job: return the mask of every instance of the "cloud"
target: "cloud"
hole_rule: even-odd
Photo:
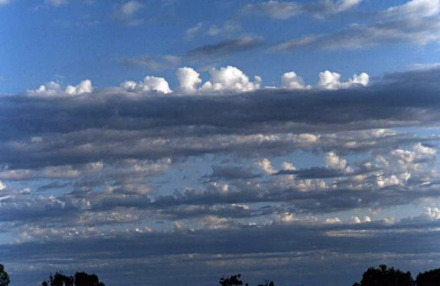
[[[11,3],[11,0],[0,0],[0,6],[7,5]]]
[[[291,1],[282,2],[278,1],[271,1],[255,4],[249,4],[244,7],[242,11],[249,13],[253,13],[262,15],[266,15],[274,19],[283,20],[291,18],[302,14],[309,13],[309,14],[321,17],[327,15],[340,13],[356,7],[362,0],[323,0],[305,4]]]
[[[227,66],[219,69],[213,69],[209,72],[211,76],[210,80],[204,83],[200,88],[200,92],[205,93],[205,92],[212,93],[239,92],[237,93],[245,92],[249,92],[260,88],[261,78],[255,75],[254,82],[250,81],[247,75],[237,68],[232,66]]]
[[[297,38],[279,43],[271,48],[275,51],[286,51],[303,47],[311,47],[325,49],[365,49],[382,44],[405,43],[410,43],[418,45],[425,45],[432,42],[440,42],[440,36],[439,32],[440,25],[440,21],[438,16],[440,11],[438,1],[434,0],[413,0],[399,6],[395,6],[383,11],[377,12],[368,24],[354,24],[347,28],[334,33],[327,34],[307,35],[301,38]]]
[[[172,92],[167,81],[164,78],[151,76],[146,76],[142,82],[126,81],[120,85],[126,91],[138,94],[145,93],[156,92],[154,93],[168,94]]]
[[[173,68],[180,63],[181,59],[180,57],[172,55],[166,55],[162,56],[140,56],[123,59],[117,61],[124,65],[138,67],[146,67],[153,71],[159,71],[165,69]]]
[[[361,73],[360,75],[354,74],[352,79],[350,79],[346,82],[340,82],[341,74],[334,72],[326,71],[319,73],[319,79],[318,86],[325,89],[334,89],[347,88],[359,86],[367,86],[369,82],[369,75],[365,73]]]
[[[45,0],[45,3],[55,7],[59,7],[60,6],[68,3],[68,1],[66,0]]]
[[[90,80],[85,80],[74,86],[68,85],[63,92],[61,87],[58,83],[54,82],[49,82],[41,86],[37,89],[33,90],[28,90],[27,93],[29,96],[50,97],[76,96],[79,95],[93,92],[93,88],[92,84]]]
[[[287,19],[300,14],[303,12],[303,8],[300,4],[293,2],[287,2],[269,1],[264,3],[254,4],[249,4],[243,8],[245,12],[250,12],[264,15],[268,15],[275,19]]]
[[[141,10],[145,7],[144,6],[141,2],[137,1],[129,1],[118,7],[118,8],[115,12],[115,18],[125,24],[125,25],[134,26],[140,25],[143,21],[143,19],[139,18],[136,17],[140,10]]]
[[[199,84],[203,81],[199,78],[200,74],[193,69],[188,67],[182,67],[177,70],[176,74],[180,85],[179,87],[179,91],[185,94],[193,94],[197,92],[197,88]]]
[[[318,16],[322,16],[327,15],[340,13],[352,9],[357,6],[361,3],[361,0],[323,0],[316,3],[310,4],[305,6],[305,7],[308,11],[309,12]]]
[[[290,89],[300,89],[309,88],[309,86],[305,86],[304,81],[303,79],[294,72],[288,72],[283,74],[281,79],[282,85],[283,88]]]
[[[207,45],[193,49],[188,52],[186,56],[190,59],[197,59],[210,57],[225,56],[250,50],[254,49],[261,46],[263,42],[263,39],[259,37],[242,37],[235,39],[230,39],[214,44]]]
[[[220,25],[213,24],[209,26],[202,22],[197,23],[196,25],[188,28],[185,32],[184,40],[189,40],[199,35],[207,35],[212,37],[225,36],[231,35],[240,30],[241,28],[240,23],[233,21],[226,21]]]

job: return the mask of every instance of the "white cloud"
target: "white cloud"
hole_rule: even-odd
[[[4,190],[6,187],[2,181],[0,181],[0,191]]]
[[[299,76],[294,72],[292,71],[293,72],[288,72],[283,74],[281,78],[282,83],[282,87],[286,89],[302,89],[306,88],[303,78]]]
[[[27,90],[27,94],[31,96],[52,97],[69,96],[73,96],[93,92],[93,88],[92,84],[90,80],[85,80],[75,86],[68,85],[64,91],[62,90],[61,85],[57,83],[52,81],[40,86],[37,90]]]
[[[274,174],[277,172],[273,167],[270,161],[266,158],[263,159],[257,163],[257,166],[263,171],[267,174],[269,175]]]
[[[336,154],[334,152],[330,152],[326,154],[326,159],[325,157],[326,163],[326,165],[330,168],[342,170],[346,168],[347,164],[347,162],[346,160],[341,158]]]
[[[325,221],[326,224],[339,224],[343,222],[337,217],[333,217],[335,218],[327,218]]]
[[[10,4],[11,2],[11,0],[0,0],[0,6]]]
[[[362,1],[360,0],[340,0],[336,1],[328,0],[322,0],[318,5],[319,8],[320,6],[321,13],[326,14],[333,14],[340,13],[355,7],[356,6]]]
[[[125,81],[125,82],[121,84],[121,87],[127,91],[137,93],[146,93],[153,92],[165,94],[168,94],[172,92],[167,81],[164,78],[151,76],[146,76],[143,81],[143,82]]]
[[[440,209],[438,208],[431,208],[429,207],[425,209],[425,215],[429,218],[433,220],[439,220],[440,218]]]
[[[402,5],[389,8],[383,12],[382,12],[381,16],[387,19],[412,19],[416,20],[421,17],[430,17],[435,15],[440,12],[440,1],[436,0],[412,0]]]
[[[218,70],[214,68],[210,72],[211,77],[209,81],[205,82],[200,89],[201,92],[219,93],[228,92],[235,92],[239,93],[252,91],[260,88],[261,78],[255,75],[254,82],[250,81],[247,75],[237,68],[232,66],[227,66],[219,69]]]
[[[182,93],[189,94],[193,94],[197,92],[197,87],[202,81],[199,76],[201,75],[192,68],[187,67],[183,67],[178,69],[176,74],[179,82],[180,84],[179,89]]]
[[[361,73],[360,75],[354,74],[352,78],[345,82],[340,82],[341,76],[339,73],[326,70],[326,71],[320,73],[319,78],[318,87],[326,89],[332,89],[349,88],[359,86],[367,86],[369,82],[369,75],[366,73]]]
[[[323,0],[312,3],[303,4],[301,3],[290,1],[281,2],[281,1],[270,0],[264,3],[254,4],[247,5],[244,9],[245,12],[250,12],[258,14],[267,15],[272,18],[282,20],[288,19],[302,14],[307,13],[320,17],[325,15],[341,13],[353,8],[359,4],[362,0]]]
[[[85,93],[91,93],[93,90],[92,84],[90,80],[84,80],[79,84],[75,86],[70,85],[66,87],[65,92],[66,94],[71,95],[79,95]]]

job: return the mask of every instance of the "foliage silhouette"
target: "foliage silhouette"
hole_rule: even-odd
[[[370,268],[365,272],[363,274],[362,279],[360,283],[357,282],[352,285],[355,286],[413,286],[415,285],[414,281],[410,272],[403,272],[398,269],[394,269],[393,267],[389,268],[385,265],[380,265],[379,268]]]
[[[0,286],[8,286],[10,282],[10,279],[8,274],[4,269],[4,267],[1,263],[0,266]]]
[[[84,272],[78,272],[73,276],[66,276],[58,272],[54,275],[49,277],[49,281],[43,281],[40,286],[105,286],[104,282],[100,282],[98,276],[94,274],[88,274]]]
[[[220,282],[221,286],[236,286],[243,285],[243,281],[241,279],[241,274],[236,274],[238,275],[231,275],[231,276],[226,278],[224,277],[220,278],[219,284]],[[274,282],[272,281],[266,281],[265,284],[260,284],[257,286],[274,286]],[[248,283],[246,283],[245,286],[248,286]]]
[[[419,273],[416,279],[416,285],[419,286],[436,286],[440,285],[440,269],[435,269],[423,273]]]

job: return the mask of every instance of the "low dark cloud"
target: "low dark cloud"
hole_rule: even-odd
[[[317,258],[330,259],[336,268],[356,258],[358,262],[349,272],[366,268],[362,261],[375,261],[386,251],[393,256],[392,261],[405,263],[407,255],[435,255],[434,245],[415,239],[419,244],[411,248],[407,237],[418,237],[422,231],[428,230],[427,238],[436,239],[438,235],[434,227],[440,215],[435,206],[439,193],[436,165],[438,137],[422,129],[438,126],[440,101],[438,95],[440,68],[429,68],[387,75],[369,87],[337,90],[297,90],[265,89],[233,95],[199,95],[195,96],[153,95],[134,96],[118,88],[109,88],[69,97],[37,97],[24,94],[0,98],[0,149],[0,222],[9,229],[7,234],[17,236],[16,244],[0,246],[5,251],[4,262],[11,266],[11,273],[17,275],[28,262],[35,268],[17,281],[28,281],[45,273],[55,265],[47,261],[50,255],[60,253],[59,266],[66,272],[84,264],[104,275],[104,282],[114,278],[111,270],[120,267],[118,272],[139,274],[142,267],[156,271],[153,280],[166,279],[166,273],[156,267],[157,258],[177,275],[185,276],[190,262],[207,275],[193,275],[209,283],[218,279],[219,272],[236,271],[237,260],[249,274],[257,272],[264,266],[274,270],[277,277],[289,279],[288,268],[300,269]],[[392,217],[388,210],[396,207],[413,209],[412,213]],[[313,283],[313,275],[298,271],[303,283]],[[336,281],[344,281],[344,275],[334,274]],[[405,232],[405,238],[394,239]]]

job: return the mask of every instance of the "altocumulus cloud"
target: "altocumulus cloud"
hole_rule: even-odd
[[[116,87],[95,88],[89,80],[65,87],[53,82],[22,94],[0,97],[0,147],[3,151],[0,161],[0,235],[15,237],[11,243],[0,245],[2,255],[15,275],[17,283],[40,280],[53,265],[47,261],[55,256],[58,269],[69,272],[85,266],[101,275],[104,281],[119,281],[119,272],[134,276],[133,285],[143,285],[142,277],[150,275],[153,284],[174,283],[177,276],[187,286],[196,278],[207,283],[218,280],[219,272],[235,271],[238,262],[242,270],[262,279],[261,269],[274,269],[274,275],[287,280],[313,266],[320,274],[301,275],[302,283],[312,284],[324,277],[336,281],[359,272],[386,253],[387,263],[405,265],[409,256],[416,262],[427,257],[438,259],[438,250],[432,242],[439,238],[437,147],[439,138],[427,129],[438,125],[440,102],[437,94],[440,69],[433,68],[388,75],[370,85],[367,74],[361,73],[343,81],[339,73],[324,71],[315,85],[308,85],[294,72],[283,73],[279,88],[265,88],[258,77],[251,79],[237,67],[228,66],[211,70],[205,82],[197,70],[187,67],[177,69],[178,86],[171,88],[165,78],[147,76],[141,81],[127,81]],[[412,209],[410,213],[393,211],[398,207]],[[202,270],[194,274],[194,267]]]

